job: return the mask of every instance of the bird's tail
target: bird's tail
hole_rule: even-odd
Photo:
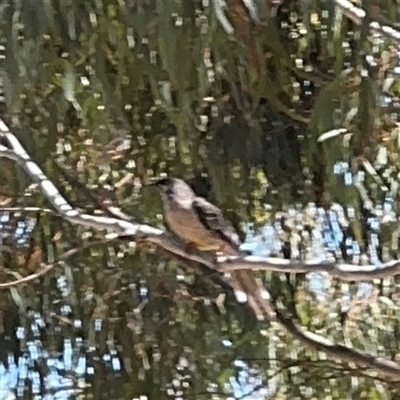
[[[237,270],[231,272],[231,285],[234,290],[236,296],[239,301],[243,301],[244,295],[245,295],[250,307],[253,309],[258,319],[275,319],[275,312],[269,301],[268,295],[261,282],[258,282],[252,271],[246,270]],[[223,253],[228,256],[243,256],[250,255],[246,252],[241,250],[237,247],[225,246]]]
[[[261,282],[257,282],[253,272],[244,270],[236,270],[231,273],[232,282],[232,286],[238,299],[243,298],[243,293],[246,295],[249,305],[255,313],[258,319],[268,319],[270,320],[275,318],[275,312],[270,303],[267,292],[263,288]]]

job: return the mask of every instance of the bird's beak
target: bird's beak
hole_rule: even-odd
[[[158,177],[151,177],[147,178],[145,182],[144,181],[143,186],[157,186],[157,185],[160,180],[160,178]]]
[[[155,186],[158,180],[159,179],[153,178],[145,178],[147,179],[143,182],[143,186]]]
[[[156,182],[154,181],[147,181],[143,183],[143,186],[147,187],[151,186],[155,186],[156,184]]]

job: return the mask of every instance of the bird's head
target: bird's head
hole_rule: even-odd
[[[184,198],[186,199],[195,197],[194,193],[190,186],[184,181],[180,179],[176,178],[166,177],[167,178],[158,179],[149,184],[151,186],[155,186],[160,192],[164,200],[177,200],[180,198]]]
[[[167,177],[167,178],[158,179],[152,183],[150,184],[153,186],[157,187],[159,190],[163,192],[167,192],[169,190],[174,187],[176,179]]]

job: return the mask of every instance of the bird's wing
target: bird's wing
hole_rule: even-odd
[[[203,198],[198,197],[193,200],[193,208],[203,226],[228,245],[232,253],[240,253],[239,246],[239,238],[235,230],[230,221],[225,219],[220,209]],[[266,315],[273,320],[275,317],[275,311],[263,297],[263,288],[257,281],[252,271],[244,271],[238,270],[231,274],[232,279],[230,283],[236,293],[241,292],[245,294],[250,305],[256,314],[257,318],[264,319]]]
[[[203,198],[198,197],[193,200],[193,208],[197,215],[200,221],[205,227],[228,245],[236,252],[238,252],[240,243],[239,238],[234,228],[230,222],[225,219],[220,209]]]

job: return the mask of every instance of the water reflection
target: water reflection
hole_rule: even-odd
[[[190,398],[196,391],[196,385],[190,388],[194,376],[201,380],[202,373],[185,354],[200,358],[203,354],[192,354],[195,349],[181,348],[179,358],[171,364],[171,380],[167,382],[159,370],[160,366],[155,361],[161,344],[150,344],[152,350],[140,348],[147,339],[150,343],[155,340],[153,336],[143,337],[143,325],[128,342],[135,350],[132,354],[125,354],[127,343],[122,345],[115,330],[118,324],[109,323],[114,317],[115,321],[126,318],[123,314],[114,314],[107,320],[93,315],[86,321],[72,316],[86,312],[82,304],[69,304],[74,285],[67,273],[57,277],[53,290],[47,281],[39,286],[44,308],[47,314],[42,314],[38,303],[19,313],[20,322],[2,337],[3,357],[0,366],[0,399],[26,398],[35,399],[63,399],[78,398],[80,392],[89,398],[106,398],[111,399],[140,398],[124,394],[133,374],[145,384],[141,393],[147,393],[146,382],[153,381],[160,390],[159,398]],[[302,211],[298,207],[288,208],[283,215],[286,226],[299,235],[291,235],[291,258],[314,258],[325,259],[330,256],[343,257],[349,262],[357,262],[361,256],[360,245],[353,236],[345,237],[345,230],[355,217],[351,208],[345,209],[337,204],[328,210],[319,209],[311,203]],[[204,378],[206,390],[198,390],[197,398],[210,398],[212,392],[217,393],[222,389],[240,399],[263,399],[269,394],[261,372],[236,356],[231,363],[230,371],[225,383],[209,381],[209,377]],[[251,226],[247,226],[247,236],[243,248],[258,256],[282,255],[282,238],[285,233],[279,215],[274,222],[257,231]],[[381,245],[377,234],[394,210],[387,204],[367,220],[370,262],[379,264],[378,249]],[[331,282],[326,275],[315,273],[308,276],[308,287],[318,298],[323,298]],[[26,243],[36,223],[31,218],[26,223],[19,221],[13,234],[19,246]],[[220,346],[234,355],[241,336],[238,342],[227,338],[222,339]],[[1,218],[2,238],[10,237],[8,226],[11,217],[5,214]],[[152,292],[146,287],[140,286],[138,294],[141,299],[150,299]],[[84,301],[97,301],[98,293],[89,290],[84,293]],[[370,285],[358,285],[359,294],[368,295]],[[350,298],[349,292],[342,290],[343,304],[348,303]],[[205,354],[213,354],[213,349],[204,347]],[[101,374],[102,383],[96,382],[96,374]],[[138,362],[134,362],[133,354],[142,359]],[[189,313],[176,318],[190,318]],[[111,301],[121,301],[117,295]],[[162,339],[168,342],[171,338],[167,336]],[[17,295],[13,288],[10,295]],[[141,337],[141,341],[135,342],[136,338]],[[300,246],[304,240],[307,246]],[[169,325],[173,326],[174,322],[170,320]],[[214,360],[209,358],[212,366]]]

